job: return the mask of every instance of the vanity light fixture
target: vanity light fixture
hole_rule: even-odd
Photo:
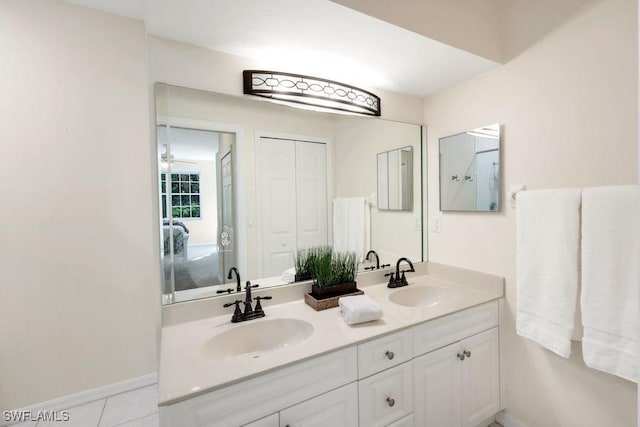
[[[344,112],[364,115],[381,116],[380,98],[374,94],[350,85],[320,78],[283,72],[256,70],[243,70],[243,77],[244,94],[253,95],[268,98],[273,101],[299,107],[316,109],[322,111]]]

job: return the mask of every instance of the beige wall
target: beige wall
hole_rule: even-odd
[[[233,95],[243,95],[242,72],[245,69],[254,69],[259,66],[254,62],[248,59],[225,53],[157,37],[149,35],[148,39],[149,71],[151,81]],[[420,98],[414,96],[372,88],[362,87],[378,95],[381,99],[382,118],[392,120],[421,124],[423,120],[423,106]]]
[[[503,124],[503,190],[515,184],[526,184],[530,189],[606,185],[635,183],[637,179],[637,54],[638,56],[636,0],[610,0],[595,2],[501,68],[471,80],[425,100],[425,119],[428,127],[429,189],[430,214],[432,219],[438,208],[438,138],[496,122]],[[530,426],[631,426],[636,424],[636,384],[584,367],[579,344],[573,343],[571,359],[565,360],[516,335],[514,323],[516,295],[515,272],[515,211],[505,202],[501,213],[443,213],[442,234],[429,232],[429,259],[434,261],[506,276],[506,315],[503,342],[504,352],[502,362],[506,376],[506,406],[511,413]]]
[[[3,304],[0,313],[0,409],[12,409],[157,371],[156,330],[159,320],[159,281],[158,242],[153,222],[151,150],[148,125],[148,103],[144,29],[141,22],[50,0],[7,0],[0,2],[0,48],[3,64],[0,68],[0,111],[2,118],[0,145],[4,160],[0,173],[0,221],[2,225],[0,300]]]

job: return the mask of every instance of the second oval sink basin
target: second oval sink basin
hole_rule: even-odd
[[[389,296],[389,300],[396,304],[412,307],[433,307],[437,305],[450,302],[454,302],[458,296],[458,291],[454,289],[444,287],[428,286],[423,286],[421,287],[411,287],[401,290],[395,292]]]
[[[305,340],[313,333],[313,326],[306,321],[295,319],[272,319],[254,323],[250,323],[236,327],[213,337],[205,342],[200,351],[205,357],[219,360],[243,357],[258,357],[262,353],[296,344]]]

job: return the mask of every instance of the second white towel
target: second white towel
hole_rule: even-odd
[[[583,347],[583,357],[587,366],[638,382],[638,307],[640,280],[640,191],[637,186],[611,186],[585,189],[583,193],[582,228],[582,319],[584,328]]]
[[[569,357],[571,349],[571,338],[574,327],[578,287],[578,259],[580,228],[580,215],[581,189],[559,189],[557,190],[538,190],[519,193],[517,197],[517,308],[516,329],[518,334],[533,340],[563,357]]]
[[[350,325],[353,325],[381,319],[383,314],[382,309],[379,304],[374,301],[366,295],[358,295],[358,296],[341,297],[338,302],[340,307],[341,313],[346,323]]]

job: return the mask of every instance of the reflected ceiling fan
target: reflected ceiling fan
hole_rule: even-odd
[[[167,164],[169,163],[173,164],[177,163],[188,164],[197,164],[197,162],[186,160],[184,160],[176,159],[174,155],[172,154],[169,156],[167,153],[167,145],[163,143],[163,151],[160,156],[162,162]]]

